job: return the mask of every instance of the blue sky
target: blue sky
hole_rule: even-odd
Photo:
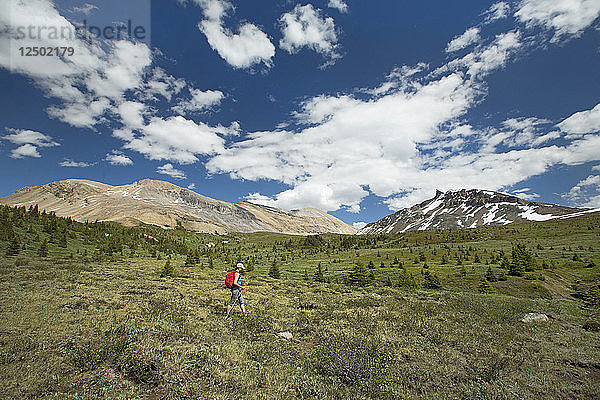
[[[600,0],[554,0],[422,2],[327,0],[300,2],[202,0],[166,1],[131,0],[125,9],[120,1],[7,1],[0,5],[0,24],[11,33],[0,37],[0,197],[20,188],[78,176],[119,186],[147,177],[166,180],[211,197],[233,202],[247,200],[285,208],[318,207],[350,223],[371,222],[401,208],[432,197],[436,189],[480,188],[513,193],[530,200],[600,208]],[[114,28],[127,23],[140,29],[135,37],[93,36],[93,28]],[[72,47],[72,56],[24,56],[27,47]],[[50,36],[51,27],[73,31],[85,21],[89,35]],[[39,34],[27,27],[48,27]]]

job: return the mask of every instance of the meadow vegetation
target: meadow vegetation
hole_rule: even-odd
[[[32,209],[0,207],[0,398],[65,399],[132,398],[165,399],[315,399],[420,399],[424,398],[505,399],[593,399],[600,393],[600,219],[598,213],[570,219],[508,226],[369,236],[321,235],[304,237],[269,233],[212,235],[144,226],[129,228],[111,223],[79,223]],[[248,315],[243,317],[237,308],[229,319],[224,319],[224,305],[229,296],[223,277],[239,261],[249,267],[244,279]],[[529,312],[544,313],[551,318],[546,322],[522,323],[521,318]]]

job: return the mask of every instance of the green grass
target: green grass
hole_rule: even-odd
[[[128,245],[110,260],[92,261],[89,256],[99,248],[82,227],[74,225],[67,249],[50,242],[48,258],[38,257],[34,234],[47,235],[35,224],[15,224],[14,230],[26,247],[18,256],[0,258],[0,398],[63,399],[186,399],[314,399],[418,399],[459,398],[504,399],[593,399],[600,393],[600,312],[597,305],[583,303],[584,296],[600,279],[598,238],[600,230],[598,215],[570,220],[463,231],[435,231],[356,239],[324,234],[320,245],[304,246],[304,238],[272,234],[212,236],[142,227],[156,237],[163,233],[193,249],[203,249],[198,266],[184,267],[186,255],[158,250],[161,260],[151,256],[151,244],[137,246],[136,257],[130,258]],[[508,276],[506,281],[491,282],[497,295],[478,294],[478,285],[489,267],[498,273],[506,271],[491,259],[502,252],[509,256],[513,243],[524,242],[540,264],[528,277]],[[255,267],[245,277],[248,316],[242,316],[237,308],[229,319],[224,318],[224,306],[230,294],[224,287],[224,271],[240,258]],[[357,260],[365,264],[373,261],[374,284],[360,288],[343,283]],[[443,286],[441,290],[422,290],[422,270],[438,274]],[[551,321],[527,324],[519,321],[528,311],[550,314]],[[311,277],[321,261],[328,284],[304,280],[304,270],[308,267]],[[266,275],[274,257],[280,264],[282,279],[271,279]],[[174,277],[159,277],[169,253],[175,268]],[[114,241],[135,236],[136,229],[119,233],[107,225]],[[398,285],[403,269],[415,277],[415,286]],[[277,332],[291,331],[292,341],[277,337]],[[219,251],[204,252],[207,243],[215,243]],[[3,255],[10,243],[0,240],[0,251]],[[396,257],[404,266],[389,266]],[[548,261],[549,269],[540,269],[542,260]],[[423,252],[427,266],[417,259]],[[213,268],[207,268],[209,256],[213,258]],[[463,258],[463,265],[457,265],[456,256]],[[441,264],[443,254],[449,262]]]

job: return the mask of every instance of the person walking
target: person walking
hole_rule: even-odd
[[[226,317],[228,317],[231,311],[238,302],[242,311],[244,315],[246,315],[245,302],[242,293],[244,287],[242,284],[242,274],[245,269],[244,265],[242,263],[238,263],[233,273],[233,281],[231,284],[231,298],[227,307]]]

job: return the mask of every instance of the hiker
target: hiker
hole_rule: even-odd
[[[246,315],[245,302],[242,293],[243,289],[241,275],[245,268],[242,263],[237,263],[235,270],[227,274],[226,281],[226,285],[231,288],[231,298],[227,307],[226,317],[228,317],[235,304],[239,301],[240,307],[244,315]],[[233,279],[231,279],[231,274],[233,275]]]

